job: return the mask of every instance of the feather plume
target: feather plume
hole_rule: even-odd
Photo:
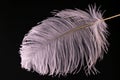
[[[38,25],[32,28],[25,36],[21,45],[20,51],[21,61],[21,66],[26,69],[30,71],[32,69],[42,75],[48,74],[49,75],[66,75],[69,73],[73,73],[73,74],[78,72],[82,69],[84,69],[85,73],[88,74],[92,73],[95,74],[98,72],[96,68],[95,69],[95,65],[98,59],[102,59],[105,51],[106,53],[108,49],[108,40],[107,42],[106,38],[108,35],[107,26],[105,22],[101,20],[103,20],[102,15],[103,15],[99,9],[96,9],[96,6],[92,7],[93,6],[89,6],[88,12],[78,9],[74,10],[70,9],[63,10],[55,14],[55,16],[42,21],[41,24]]]

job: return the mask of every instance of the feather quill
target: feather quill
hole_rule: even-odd
[[[73,10],[69,9],[63,10],[55,14],[55,16],[42,21],[41,24],[38,25],[32,28],[25,36],[22,42],[20,50],[21,62],[21,66],[26,69],[30,71],[32,69],[42,75],[48,74],[49,75],[66,75],[69,73],[76,73],[80,71],[82,69],[84,69],[86,74],[90,74],[91,73],[95,74],[98,72],[96,68],[95,69],[95,65],[98,59],[102,59],[105,51],[106,53],[108,50],[108,40],[107,42],[106,38],[108,35],[107,26],[102,17],[102,15],[103,15],[99,9],[96,9],[96,5],[95,7],[89,6],[89,8],[88,12],[79,9]]]

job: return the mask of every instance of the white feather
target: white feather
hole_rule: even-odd
[[[108,43],[106,39],[108,33],[106,29],[107,27],[106,23],[104,21],[100,21],[103,19],[100,11],[95,8],[97,7],[90,7],[89,5],[89,12],[86,12],[78,9],[74,10],[69,9],[58,12],[55,16],[42,21],[42,23],[32,28],[29,32],[24,38],[20,49],[21,59],[21,63],[22,67],[28,70],[30,70],[32,69],[42,75],[48,74],[49,75],[65,75],[69,73],[76,73],[80,71],[82,69],[84,69],[86,74],[90,74],[92,72],[93,74],[97,73],[97,71],[95,67],[95,65],[98,59],[103,57],[104,51],[106,52],[107,50]],[[85,27],[83,28],[80,27]]]

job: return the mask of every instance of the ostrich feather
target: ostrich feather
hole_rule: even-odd
[[[82,69],[84,70],[86,74],[90,74],[91,73],[95,74],[99,71],[95,68],[95,65],[98,59],[102,59],[105,51],[106,53],[108,50],[108,40],[107,42],[106,38],[108,35],[107,26],[105,22],[101,20],[103,20],[101,11],[95,7],[89,6],[89,10],[85,11],[78,9],[74,10],[70,9],[63,10],[58,12],[54,16],[42,21],[40,24],[34,27],[25,35],[21,45],[20,51],[21,61],[21,66],[26,69],[30,71],[32,69],[37,72],[41,75],[47,75],[45,74],[52,75],[66,75],[69,73],[73,73],[73,74],[78,72]]]

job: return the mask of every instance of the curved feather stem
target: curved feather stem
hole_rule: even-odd
[[[104,21],[109,20],[113,18],[118,17],[120,16],[120,14],[119,14],[112,16],[104,19],[101,21]]]
[[[91,25],[93,25],[93,23],[88,23],[88,24],[78,27],[75,28],[63,34],[56,38],[59,38],[63,36],[72,32],[74,32],[80,29],[82,29]],[[120,14],[119,14],[112,16],[101,20],[99,21],[104,21],[112,19],[120,16]]]
[[[67,32],[66,32],[58,37],[59,38],[63,36],[72,32],[74,32],[81,29],[85,28],[91,25],[93,25],[93,23],[91,22],[87,24],[85,24],[85,25],[74,28]]]

